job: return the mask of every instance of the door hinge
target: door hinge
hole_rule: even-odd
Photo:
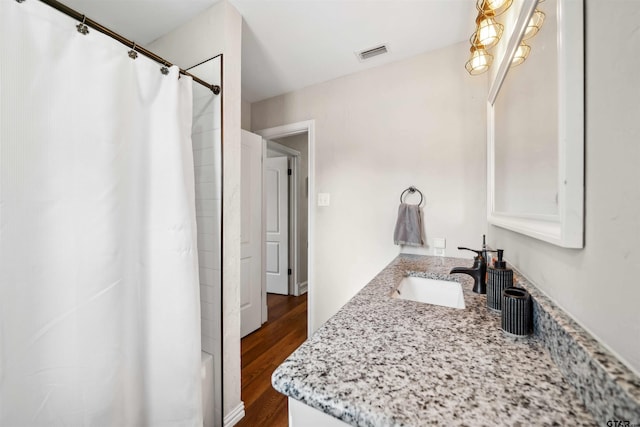
[[[288,175],[291,176],[292,174],[292,169],[289,168],[288,171]]]
[[[292,274],[292,270],[290,267],[288,270],[288,275],[291,275]]]

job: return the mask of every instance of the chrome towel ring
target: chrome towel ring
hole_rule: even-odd
[[[404,198],[408,191],[408,194],[412,194],[416,192],[419,193],[420,197],[420,201],[417,205],[419,206],[422,205],[423,199],[423,195],[421,191],[415,187],[414,186],[410,186],[401,193],[400,200],[401,203],[404,203]]]

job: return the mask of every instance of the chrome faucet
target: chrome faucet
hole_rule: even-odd
[[[474,263],[471,268],[455,267],[450,271],[450,274],[460,273],[467,274],[474,278],[473,292],[481,294],[486,294],[486,272],[487,264],[481,250],[475,250],[463,247],[458,247],[459,250],[468,250],[478,254],[474,259]]]

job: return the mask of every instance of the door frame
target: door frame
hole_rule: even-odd
[[[308,274],[307,286],[308,288],[307,330],[308,336],[311,336],[315,322],[315,311],[314,307],[315,297],[315,225],[316,218],[314,204],[316,195],[315,188],[315,120],[309,120],[253,131],[257,134],[260,135],[265,139],[274,139],[301,134],[306,132],[308,140],[308,250]]]
[[[271,150],[288,157],[289,163],[288,167],[292,170],[289,178],[289,219],[288,223],[289,233],[289,265],[293,266],[291,275],[288,281],[289,286],[288,289],[290,295],[299,296],[301,293],[299,279],[300,261],[298,255],[299,244],[298,237],[299,226],[298,215],[298,205],[299,165],[301,153],[296,150],[281,144],[275,141],[263,139],[263,148],[266,140],[266,150],[263,150],[263,163],[267,156],[267,150]]]

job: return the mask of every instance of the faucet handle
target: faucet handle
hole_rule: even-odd
[[[474,252],[478,255],[476,256],[482,257],[482,251],[480,250],[476,250],[464,247],[458,247],[458,250],[466,250]]]
[[[458,247],[459,250],[466,250],[474,252],[477,254],[477,258],[482,258],[488,265],[489,261],[484,255],[484,253],[495,253],[503,250],[476,250],[464,247]]]

